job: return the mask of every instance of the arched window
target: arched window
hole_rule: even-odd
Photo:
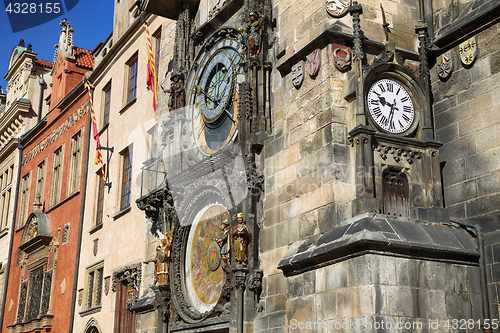
[[[84,333],[101,333],[101,331],[98,324],[96,319],[95,318],[91,318],[87,323],[84,329]]]
[[[408,181],[406,175],[397,171],[391,170],[386,170],[383,175],[383,196],[384,214],[401,217],[409,217],[409,190]]]

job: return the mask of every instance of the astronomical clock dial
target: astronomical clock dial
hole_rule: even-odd
[[[190,138],[195,153],[199,160],[213,154],[234,140],[237,134],[238,117],[239,83],[244,82],[244,73],[241,64],[244,60],[244,48],[236,39],[226,38],[217,43],[197,61],[199,66],[195,72],[191,73],[188,84],[189,111],[188,115]]]
[[[213,240],[222,237],[222,222],[230,217],[229,213],[225,207],[219,203],[213,203],[205,206],[197,213],[188,234],[186,246],[184,272],[187,295],[192,306],[200,313],[206,313],[214,308],[222,293],[222,289],[226,280],[226,276],[220,263],[220,250]]]
[[[368,91],[366,101],[370,116],[375,124],[381,129],[389,133],[400,134],[409,130],[413,123],[415,118],[415,107],[411,96],[408,90],[399,82],[391,79],[381,79],[374,82],[370,87]]]

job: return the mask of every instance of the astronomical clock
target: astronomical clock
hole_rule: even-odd
[[[238,121],[239,117],[238,102],[240,97],[239,86],[245,79],[243,67],[244,61],[244,46],[235,38],[226,37],[221,39],[211,46],[208,51],[201,54],[196,61],[199,65],[197,69],[192,70],[188,78],[187,85],[189,139],[197,158],[200,160],[214,154],[235,140],[238,130]]]
[[[162,147],[164,161],[177,166],[165,171],[167,176],[164,188],[158,188],[138,200],[138,205],[152,221],[151,234],[155,235],[158,229],[163,235],[173,228],[170,258],[164,260],[168,265],[168,284],[159,287],[161,308],[164,324],[174,331],[188,330],[228,332],[231,325],[243,329],[243,321],[239,315],[245,305],[245,320],[251,320],[257,306],[246,306],[260,299],[252,293],[261,293],[262,273],[257,259],[258,226],[255,221],[262,218],[263,204],[260,194],[263,186],[263,176],[255,167],[263,146],[263,141],[270,131],[271,115],[271,95],[270,84],[272,65],[266,60],[268,56],[267,26],[270,4],[267,0],[248,8],[249,4],[241,0],[233,0],[214,3],[207,13],[197,10],[198,6],[210,7],[211,1],[200,3],[196,1],[180,2],[174,0],[164,7],[164,2],[151,0],[141,2],[140,9],[177,20],[176,37],[171,72],[167,75],[183,88],[184,99],[175,110],[170,109],[165,118],[178,121],[172,126],[162,124],[161,145],[174,146],[172,155]],[[242,239],[236,257],[233,240],[233,231]],[[175,7],[174,13],[167,11]],[[181,86],[175,79],[183,81]]]
[[[236,192],[246,192],[246,182],[245,167],[243,163],[239,164],[240,168],[235,166],[235,156],[241,156],[241,148],[236,142],[240,133],[242,85],[245,81],[246,49],[239,39],[237,30],[228,29],[208,41],[200,50],[186,79],[186,130],[189,154],[195,157],[188,168],[170,180],[173,189],[182,188],[182,197],[176,205],[179,226],[172,243],[172,262],[170,284],[173,305],[182,322],[194,325],[213,317],[220,318],[229,315],[230,309],[231,260],[224,262],[221,243],[231,248],[232,236],[228,236],[219,244],[215,241],[224,238],[223,220],[233,221],[235,213],[243,207],[235,197]],[[243,182],[236,180],[239,173],[243,173]]]

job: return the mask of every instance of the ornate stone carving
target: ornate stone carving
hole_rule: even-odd
[[[464,65],[469,66],[474,62],[477,56],[477,44],[476,37],[474,36],[459,45],[459,49],[460,55],[461,60]]]
[[[237,268],[233,268],[233,272],[235,277],[235,285],[236,289],[240,291],[245,289],[246,285],[246,280],[248,273],[248,268],[240,266],[235,267]]]
[[[319,69],[321,61],[321,56],[320,58],[321,53],[320,49],[317,49],[313,51],[313,52],[306,56],[307,62],[307,67],[309,75],[313,78],[317,76]]]
[[[422,154],[420,151],[414,150],[407,148],[396,147],[385,145],[378,143],[374,144],[374,151],[378,152],[380,157],[384,160],[388,159],[388,155],[392,156],[397,163],[402,162],[400,161],[406,162],[413,165],[414,159],[422,159]]]
[[[66,58],[74,58],[73,49],[73,35],[74,29],[72,28],[70,23],[64,18],[58,25],[62,27],[62,31],[60,32],[59,47],[61,47],[61,51]]]
[[[363,66],[363,71],[364,77],[367,77],[368,73],[375,68],[388,62],[392,60],[395,53],[391,50],[386,50],[383,52],[375,58],[373,60],[371,64]]]
[[[249,168],[251,169],[246,172],[247,174],[247,186],[249,191],[251,191],[261,193],[264,189],[264,176],[258,172],[258,171],[253,168]]]
[[[441,79],[445,80],[448,79],[453,71],[453,61],[451,51],[448,51],[439,56],[437,60],[438,70],[438,75]]]
[[[137,295],[135,295],[134,290],[138,291],[139,286],[142,276],[142,262],[128,265],[112,273],[112,286],[111,288],[113,292],[116,292],[116,284],[118,280],[126,281],[128,289],[128,294],[129,296],[126,302],[128,308],[134,305],[137,301]]]
[[[344,71],[348,69],[351,63],[351,51],[349,47],[341,45],[336,44],[332,44],[333,55],[335,67],[340,71]]]
[[[360,25],[360,16],[363,12],[362,7],[357,1],[354,1],[348,10],[353,18],[353,33],[354,37],[353,60],[357,60],[361,61],[364,57],[364,53],[362,47],[362,43],[361,39],[363,36]]]
[[[346,15],[351,4],[351,0],[326,0],[325,2],[325,6],[327,13],[336,18],[338,18],[342,17]]]
[[[304,62],[305,61],[301,60],[296,63],[296,64],[292,66],[291,71],[291,76],[292,82],[295,88],[299,89],[302,83],[303,83],[304,77],[304,72],[303,70],[304,66]]]

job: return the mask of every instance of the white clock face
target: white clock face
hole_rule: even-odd
[[[367,99],[367,104],[370,115],[374,122],[383,130],[392,133],[398,134],[406,132],[411,126],[415,117],[415,108],[411,97],[407,89],[397,81],[389,79],[381,79],[374,82],[368,90]]]

